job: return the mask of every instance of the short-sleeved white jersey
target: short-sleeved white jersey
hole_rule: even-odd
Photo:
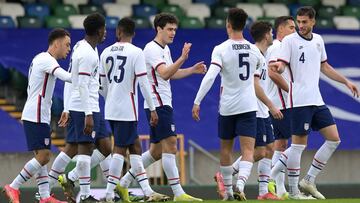
[[[45,123],[49,124],[51,119],[51,114],[52,98],[56,80],[56,77],[53,75],[56,69],[60,67],[56,59],[47,52],[42,52],[34,57],[31,64],[29,69],[27,95],[28,95],[22,114],[22,120],[24,120],[39,123]]]
[[[172,94],[171,89],[170,80],[164,80],[160,75],[157,70],[160,65],[164,64],[168,66],[172,65],[173,63],[169,47],[167,45],[164,47],[155,41],[152,41],[145,45],[144,52],[145,58],[148,78],[151,85],[152,89],[153,100],[156,107],[162,106],[164,105],[168,105],[172,107]],[[149,108],[146,102],[144,102],[144,107]]]
[[[287,106],[287,101],[288,93],[280,88],[270,79],[268,81],[268,87],[267,94],[269,98],[273,103],[275,106],[281,110],[285,109],[289,106]],[[280,50],[281,42],[277,39],[273,41],[273,43],[268,49],[265,55],[266,60],[267,64],[271,63],[276,62],[277,58],[277,54]],[[287,66],[281,76],[287,81],[288,85],[291,80],[290,72],[288,66]]]
[[[93,49],[91,45],[85,40],[80,40],[74,47],[72,52],[70,64],[69,71],[72,75],[72,85],[68,84],[70,97],[68,103],[68,110],[84,112],[88,110],[92,112],[99,112],[99,86],[100,88],[99,79],[99,57],[98,53],[97,48]],[[88,109],[85,109],[82,104],[80,94],[79,85],[80,87],[79,81],[80,83],[79,77],[89,77],[88,84],[84,84],[88,87],[89,91]]]
[[[220,108],[220,115],[226,116],[249,112],[253,111],[257,111],[257,98],[255,94],[254,81],[254,75],[259,75],[259,69],[263,63],[263,59],[259,50],[257,47],[246,40],[237,41],[230,39],[215,47],[212,53],[211,64],[218,66],[221,70],[221,85]]]
[[[296,32],[285,37],[281,44],[281,49],[278,55],[278,60],[284,61],[284,62],[289,64],[289,68],[293,75],[293,81],[290,85],[289,90],[289,101],[290,107],[297,107],[314,105],[319,106],[324,104],[319,88],[319,80],[321,68],[321,63],[326,61],[327,59],[324,42],[320,35],[313,33],[311,39],[305,39]]]
[[[107,93],[105,103],[105,119],[109,120],[126,121],[138,121],[138,94],[137,90],[138,84],[137,77],[146,77],[146,70],[144,54],[141,49],[130,43],[125,43],[117,42],[106,48],[102,53],[100,57],[100,74],[105,75],[106,79]]]
[[[261,54],[262,59],[262,63],[259,70],[259,76],[258,76],[260,80],[259,83],[267,97],[268,95],[268,88],[269,78],[267,68],[268,67],[264,56],[262,55]],[[267,106],[259,99],[257,99],[258,109],[256,113],[256,117],[261,118],[268,118],[269,116],[269,110]]]

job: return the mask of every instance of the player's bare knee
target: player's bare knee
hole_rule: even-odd
[[[40,151],[36,151],[35,154],[36,154],[35,157],[38,162],[43,166],[47,164],[48,163],[49,163],[51,155],[51,154],[50,150],[38,150]]]

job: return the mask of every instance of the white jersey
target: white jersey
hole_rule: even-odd
[[[157,70],[158,67],[163,64],[169,66],[173,64],[169,47],[167,45],[164,47],[154,41],[152,41],[145,45],[144,52],[145,58],[148,78],[152,86],[153,100],[156,107],[162,106],[164,105],[168,105],[172,107],[172,96],[171,89],[170,80],[164,80],[160,75]],[[145,101],[144,105],[145,109],[149,107]]]
[[[257,98],[255,94],[254,81],[254,75],[259,77],[259,69],[264,62],[259,49],[254,45],[245,40],[237,41],[229,39],[216,47],[215,47],[212,53],[211,64],[208,72],[205,76],[195,99],[194,103],[199,105],[201,101],[212,84],[217,74],[220,72],[221,76],[221,85],[220,108],[219,106],[220,115],[225,116],[234,115],[253,111],[257,111]]]
[[[51,114],[52,98],[56,80],[56,78],[54,75],[55,70],[60,67],[56,59],[47,52],[42,52],[34,57],[31,64],[29,69],[27,93],[28,97],[23,110],[21,119],[24,120],[39,123],[45,123],[50,124]]]
[[[289,106],[285,105],[288,103],[287,102],[288,93],[280,88],[270,79],[268,81],[267,95],[274,105],[281,110],[285,109]],[[277,58],[277,52],[279,52],[280,51],[281,43],[279,40],[274,40],[273,43],[268,49],[265,55],[266,60],[267,64],[271,63],[276,62]],[[290,72],[288,66],[287,66],[284,71],[281,75],[285,80],[288,84],[291,80]]]
[[[102,87],[106,89],[105,107],[105,120],[128,121],[138,121],[138,95],[137,90],[138,84],[138,80],[144,79],[146,84],[147,89],[148,99],[151,103],[152,110],[155,110],[154,104],[152,103],[150,87],[147,78],[146,68],[144,55],[141,49],[130,43],[117,42],[106,48],[102,53],[100,57],[100,75],[106,76],[102,80]]]
[[[74,47],[72,52],[70,64],[69,71],[72,75],[72,84],[66,84],[67,87],[65,88],[64,93],[68,88],[68,93],[63,95],[67,95],[68,101],[64,102],[64,109],[69,110],[83,112],[87,112],[87,114],[91,112],[99,112],[99,86],[100,88],[99,79],[99,58],[97,48],[93,49],[91,45],[85,40],[80,40]],[[80,91],[81,86],[85,87],[87,91],[86,99],[81,99]]]
[[[319,80],[321,68],[321,63],[327,61],[327,56],[323,39],[320,35],[313,33],[311,39],[305,39],[296,32],[285,37],[281,44],[281,49],[278,55],[278,59],[289,64],[289,68],[293,75],[293,81],[289,87],[289,98],[288,102],[291,108],[292,107],[310,106],[311,105],[320,106],[324,104],[319,88]]]
[[[258,77],[260,78],[260,82],[259,80],[260,85],[264,92],[267,97],[268,95],[268,88],[269,78],[267,68],[268,67],[264,56],[262,55],[261,54],[262,59],[262,63],[259,70],[260,74]],[[269,110],[267,106],[261,101],[257,98],[258,109],[256,113],[256,117],[259,118],[268,118],[269,116]]]

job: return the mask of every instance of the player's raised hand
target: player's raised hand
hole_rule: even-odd
[[[268,67],[272,70],[272,71],[277,72],[281,74],[284,70],[284,66],[283,66],[282,62],[278,62],[280,61],[277,62],[269,63]]]
[[[68,123],[69,119],[69,113],[67,112],[62,112],[60,119],[58,122],[58,126],[61,127],[66,127]]]
[[[200,74],[205,74],[207,70],[207,68],[205,64],[204,65],[204,61],[200,61],[202,62],[199,62],[192,66],[193,73]]]
[[[350,90],[352,92],[353,96],[358,98],[359,96],[359,92],[357,86],[353,83],[351,81],[347,80],[347,82],[345,84]]]
[[[84,134],[86,135],[90,135],[91,137],[92,133],[94,124],[93,117],[92,115],[88,115],[86,116],[85,117],[85,123]]]
[[[158,120],[159,120],[156,110],[152,111],[151,112],[150,121],[150,125],[154,127],[155,126],[158,124]]]
[[[200,106],[196,104],[194,104],[192,110],[192,116],[195,121],[200,121],[200,114],[199,116],[200,112]]]
[[[277,107],[273,106],[270,108],[269,109],[269,110],[271,114],[274,118],[279,120],[283,119],[283,115],[282,113]]]
[[[193,43],[189,43],[185,42],[183,47],[181,57],[182,57],[186,60],[188,57],[192,44]]]

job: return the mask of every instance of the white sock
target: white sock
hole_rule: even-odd
[[[268,193],[268,180],[270,176],[271,168],[271,160],[267,158],[262,158],[258,163],[258,172],[259,192],[259,196],[261,196],[267,193]]]
[[[175,196],[175,197],[185,194],[181,185],[180,186],[180,182],[178,170],[176,163],[175,155],[174,154],[166,153],[162,153],[162,165],[165,173],[168,179],[168,181],[172,189]]]
[[[90,194],[90,188],[91,178],[90,173],[91,157],[87,155],[81,154],[82,155],[78,155],[78,157],[76,165],[77,173],[79,176],[80,194],[81,197],[85,198],[89,196]]]
[[[237,183],[237,187],[241,193],[242,191],[243,193],[244,189],[245,185],[248,178],[251,172],[251,171],[253,164],[252,162],[246,161],[240,161],[239,164],[239,170]]]
[[[239,164],[241,160],[242,156],[240,156],[232,165],[233,172],[232,174],[234,177],[237,173],[238,175],[239,169]]]
[[[35,175],[36,180],[38,187],[39,192],[41,199],[45,199],[49,197],[50,197],[49,179],[48,175],[47,166],[45,165],[41,167]]]
[[[109,156],[107,156],[104,160],[100,162],[100,167],[102,170],[104,177],[106,177],[106,179],[108,178],[110,165],[112,157],[110,154]]]
[[[130,168],[128,172],[121,178],[120,182],[120,186],[123,187],[128,188],[133,180],[135,179],[135,170],[131,168]],[[143,153],[141,157],[142,157],[142,159],[143,165],[145,169],[149,166],[156,161],[151,155],[149,151],[147,151]]]
[[[233,170],[233,166],[229,165],[230,166],[220,166],[220,171],[223,177],[224,186],[226,190],[227,195],[229,195],[233,196],[232,179]]]
[[[272,168],[270,178],[274,180],[276,180],[281,173],[281,171],[285,171],[287,168],[287,163],[290,150],[290,147],[282,153],[279,159]]]
[[[143,191],[145,196],[149,196],[154,192],[150,186],[149,183],[146,172],[143,165],[142,159],[140,155],[132,154],[130,154],[130,164],[132,169],[134,169],[134,174]]]
[[[33,159],[32,159],[26,163],[24,167],[19,174],[13,181],[9,186],[15,189],[19,189],[20,186],[31,178],[34,174],[38,172],[42,166],[41,165],[34,157]]]
[[[305,179],[312,183],[315,183],[315,179],[318,174],[319,174],[326,164],[340,143],[340,141],[330,141],[326,140],[325,142],[316,153],[312,162],[312,164],[309,169],[307,174],[305,177]]]
[[[112,157],[109,170],[109,174],[108,181],[106,189],[106,200],[113,200],[114,198],[114,190],[116,186],[119,182],[121,175],[122,167],[123,169],[124,157],[120,154],[114,153]]]
[[[288,151],[283,152],[284,154],[283,156],[281,151],[275,151],[272,158],[272,167],[271,174],[276,174],[276,179],[275,177],[274,179],[276,183],[276,191],[278,196],[282,196],[285,192],[286,194],[285,181],[285,171],[287,166],[282,163],[287,163],[287,158],[286,153],[288,153]],[[279,161],[281,157],[282,161],[282,162]],[[273,177],[274,176],[270,175],[271,178],[273,178]],[[275,170],[275,166],[277,166],[276,168]]]
[[[289,192],[291,195],[295,195],[299,193],[298,185],[300,172],[300,165],[301,157],[302,153],[306,146],[304,145],[295,144],[291,144],[290,150],[289,153],[287,166],[288,168],[289,191]]]
[[[50,171],[48,175],[49,175],[49,183],[50,191],[58,182],[58,176],[64,173],[66,167],[71,160],[71,159],[66,153],[62,152],[60,152],[60,153],[55,159],[53,163]]]

